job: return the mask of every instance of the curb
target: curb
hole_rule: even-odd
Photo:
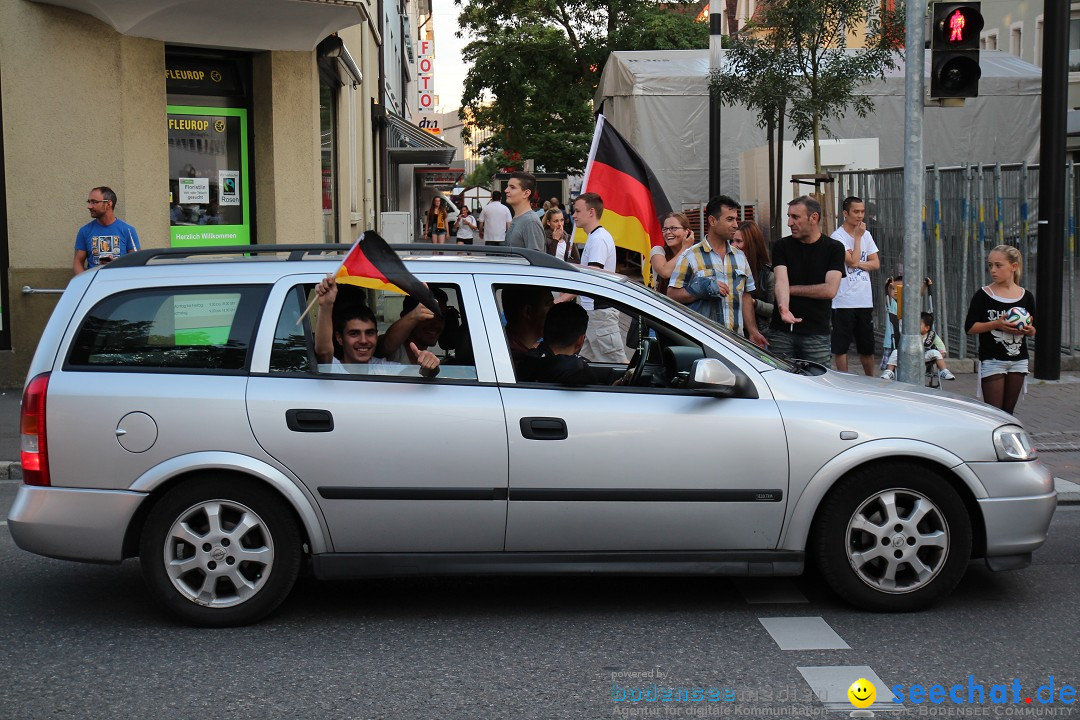
[[[23,477],[21,465],[19,462],[9,461],[0,461],[0,479],[22,479]]]

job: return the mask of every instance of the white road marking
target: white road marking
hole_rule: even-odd
[[[876,712],[887,711],[898,711],[906,709],[903,704],[892,702],[892,692],[887,684],[868,666],[826,666],[824,667],[796,667],[816,696],[828,711],[850,712],[856,709],[848,698],[848,689],[856,680],[864,679],[875,685],[876,697],[875,702],[866,709]]]
[[[793,580],[789,578],[762,578],[758,579],[738,578],[733,582],[747,604],[778,604],[809,603],[808,599],[802,594]]]
[[[848,644],[820,617],[775,617],[758,619],[782,650],[815,650],[850,649]]]

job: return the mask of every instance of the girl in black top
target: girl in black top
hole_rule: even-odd
[[[979,336],[980,382],[984,401],[1009,413],[1013,413],[1028,371],[1028,353],[1026,337],[1035,335],[1035,299],[1033,294],[1019,285],[1022,260],[1020,252],[1014,247],[1000,244],[989,253],[987,265],[993,282],[977,290],[971,301],[965,321],[966,333]],[[1023,308],[1032,318],[1031,324],[1011,323],[1005,319],[1012,308]]]

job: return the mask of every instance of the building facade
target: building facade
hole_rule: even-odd
[[[412,92],[408,32],[419,4],[389,0],[250,0],[173,2],[166,0],[6,0],[0,4],[0,248],[0,385],[20,385],[40,334],[58,296],[38,291],[63,289],[71,276],[76,230],[90,220],[84,200],[91,187],[106,185],[118,193],[117,215],[137,229],[143,247],[350,242],[365,228],[378,228],[379,214],[398,202],[390,175],[403,159],[420,162],[445,159],[447,148],[432,144],[407,119],[411,110],[401,102]]]

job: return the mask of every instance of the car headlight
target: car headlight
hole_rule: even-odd
[[[1006,425],[996,429],[993,434],[993,442],[999,461],[1023,461],[1035,458],[1037,454],[1026,431],[1016,425]]]

